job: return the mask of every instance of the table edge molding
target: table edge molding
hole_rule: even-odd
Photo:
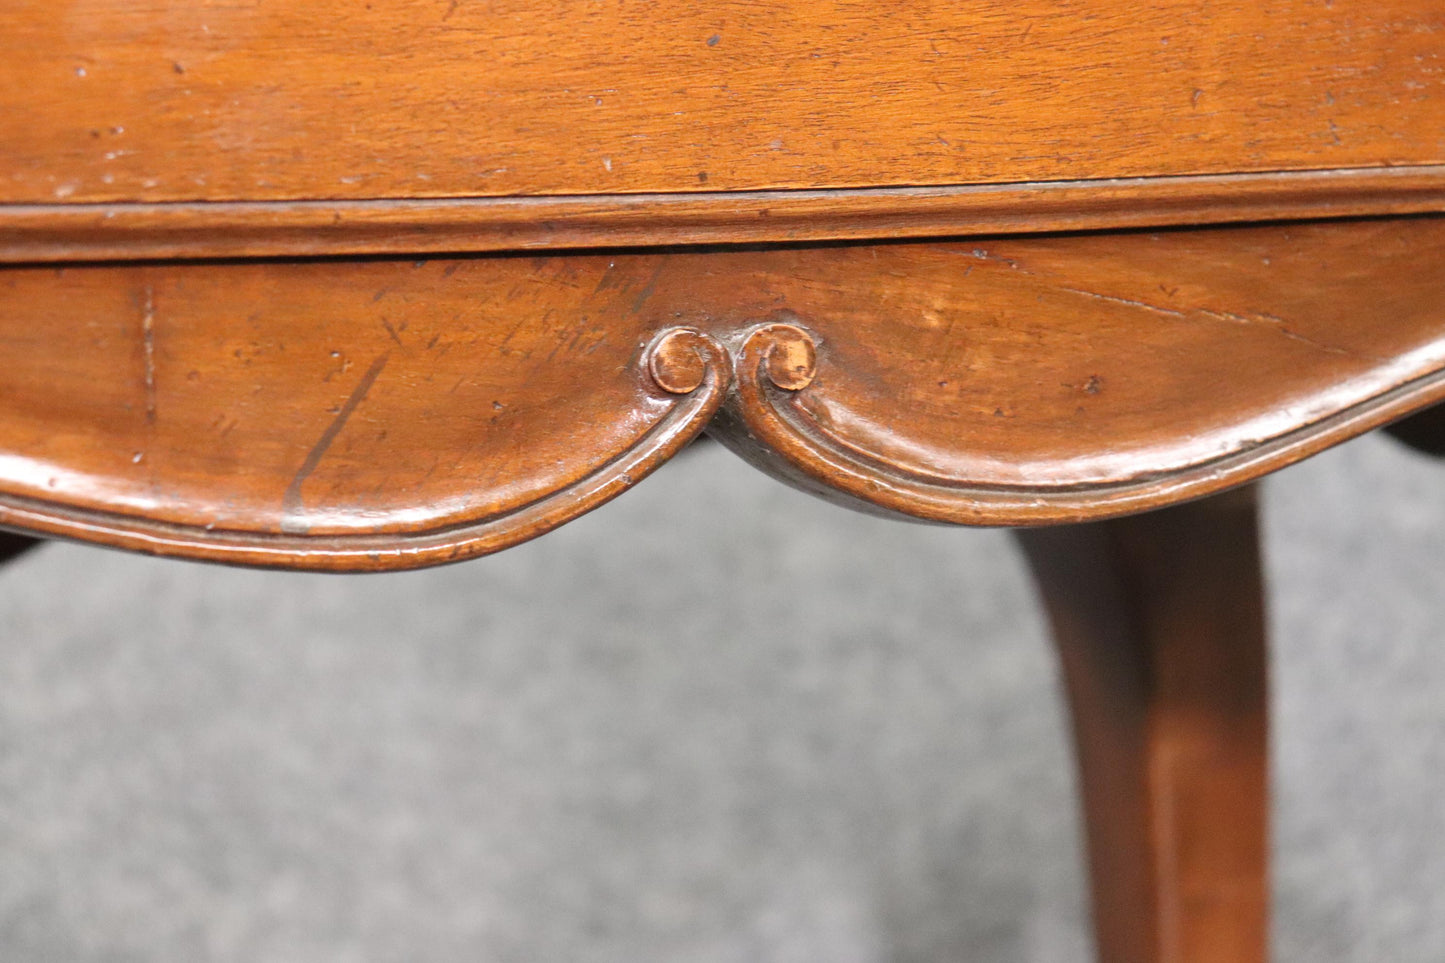
[[[1218,459],[1196,462],[1174,470],[1091,485],[984,486],[966,479],[923,478],[884,460],[871,458],[832,438],[789,404],[814,381],[817,347],[809,330],[796,324],[773,320],[719,339],[693,328],[669,328],[652,341],[644,365],[655,387],[680,399],[672,412],[620,457],[602,465],[578,483],[510,513],[429,530],[352,535],[223,531],[0,492],[0,527],[33,535],[70,539],[154,555],[259,567],[330,571],[390,571],[446,564],[490,554],[539,536],[611,500],[671,459],[705,430],[757,468],[786,483],[851,508],[928,522],[976,526],[1034,526],[1097,521],[1177,504],[1238,487],[1347,440],[1445,400],[1445,368],[1425,373],[1321,418]]]
[[[792,318],[761,324],[745,334],[734,361],[735,381],[724,410],[707,431],[750,464],[788,484],[846,507],[936,523],[985,527],[1028,527],[1098,521],[1152,510],[1212,495],[1246,484],[1362,434],[1445,401],[1445,367],[1430,371],[1292,429],[1223,455],[1169,469],[1090,484],[982,485],[977,480],[920,474],[884,456],[875,455],[828,431],[795,402],[816,376],[817,338]],[[780,357],[804,359],[800,365],[779,364]]]
[[[722,244],[789,243],[1136,229],[1239,223],[1445,213],[1445,165],[1179,176],[936,187],[477,198],[0,205],[0,264],[137,260],[385,256]]]
[[[413,569],[457,562],[500,551],[539,536],[604,504],[641,481],[692,442],[717,412],[731,379],[730,359],[724,347],[707,334],[686,326],[664,329],[644,348],[639,375],[651,390],[674,399],[670,410],[617,456],[594,466],[577,481],[509,511],[493,514],[474,514],[431,528],[405,532],[309,533],[306,524],[283,524],[278,532],[242,531],[171,522],[0,491],[0,527],[35,535],[65,538],[154,555],[265,568],[353,572]]]

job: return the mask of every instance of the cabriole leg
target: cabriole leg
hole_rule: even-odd
[[[1268,955],[1266,644],[1255,492],[1249,488],[1152,513],[1100,523],[1019,532],[1054,630],[1071,707],[1085,816],[1097,946],[1100,963],[1261,963]]]

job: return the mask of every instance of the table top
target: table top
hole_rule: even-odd
[[[51,4],[31,0],[14,5],[1,44],[0,203],[477,197],[958,185],[1445,164],[1445,14],[1435,0],[1282,0],[1278,2],[1160,0],[1124,5],[1110,0],[857,3],[843,0],[677,0],[673,2],[398,0],[365,4],[327,0],[302,4],[193,3],[157,6],[90,0],[57,16]]]

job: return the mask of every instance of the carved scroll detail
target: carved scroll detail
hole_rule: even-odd
[[[122,514],[70,507],[29,498],[0,494],[0,524],[50,536],[75,538],[148,553],[256,566],[336,570],[403,569],[458,561],[498,551],[542,534],[605,503],[641,480],[687,445],[715,415],[730,381],[730,362],[726,351],[714,338],[692,328],[678,327],[662,331],[643,351],[639,375],[649,387],[677,398],[672,408],[619,457],[598,466],[578,482],[507,513],[468,520],[439,529],[409,533],[314,535],[232,531],[166,523]]]
[[[1301,427],[1221,457],[1168,472],[1120,478],[1096,484],[1053,484],[1045,477],[1033,486],[995,484],[971,478],[924,474],[852,443],[813,416],[805,402],[809,390],[826,390],[827,377],[846,378],[849,372],[820,368],[823,342],[802,324],[784,320],[754,327],[742,338],[735,362],[736,381],[724,411],[708,432],[758,468],[798,488],[862,511],[894,513],[934,522],[975,525],[1032,525],[1093,520],[1138,512],[1221,491],[1252,480],[1445,397],[1445,369],[1411,381]],[[908,409],[901,402],[895,418],[899,434],[907,431]]]
[[[1445,258],[1445,217],[1157,233],[999,239],[939,243],[593,253],[542,258],[91,266],[67,274],[63,289],[49,270],[7,268],[8,296],[0,305],[0,526],[164,554],[259,565],[330,569],[401,569],[487,554],[546,531],[612,498],[680,449],[704,427],[757,466],[804,489],[863,508],[955,524],[1030,525],[1098,519],[1167,505],[1243,483],[1445,398],[1445,339],[1436,274],[1418,268]]]

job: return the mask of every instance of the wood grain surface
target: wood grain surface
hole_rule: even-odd
[[[1198,501],[1445,398],[1445,6],[1438,0],[1158,0],[1130,5],[1101,0],[673,0],[314,0],[308,3],[5,0],[0,26],[0,527],[154,553],[254,565],[368,572],[458,561],[533,538],[627,490],[706,430],[774,476],[856,507],[948,523],[1029,525],[1104,520],[1025,536],[1060,642],[1075,715],[1089,827],[1099,948],[1108,963],[1218,963],[1263,959],[1266,944],[1264,654],[1254,507],[1247,494]],[[1439,408],[1397,429],[1412,445],[1441,448]],[[0,559],[33,544],[0,531]]]
[[[728,378],[722,347],[700,336],[667,337],[654,317],[630,311],[638,295],[609,272],[607,261],[497,259],[479,261],[255,264],[7,271],[0,275],[0,348],[7,366],[0,384],[0,478],[8,498],[0,522],[164,553],[192,554],[254,564],[347,568],[413,567],[493,551],[541,533],[628,488],[692,439],[716,410]]]
[[[747,0],[653,2],[417,0],[281,3],[8,0],[0,44],[0,203],[341,198],[354,199],[937,185],[1445,163],[1445,9],[1435,0],[1152,1],[1128,6],[1105,0],[971,0],[967,1]]]
[[[953,245],[875,247],[771,258],[768,269],[789,274],[775,308],[741,345],[729,417],[713,427],[720,438],[761,467],[806,489],[937,521],[976,524],[1039,524],[1139,511],[1214,491],[1265,473],[1445,396],[1445,219],[1003,240]],[[799,339],[814,342],[816,370],[800,388],[780,383],[769,364],[777,344],[791,351]],[[821,282],[813,272],[830,261],[859,284]]]
[[[1445,218],[1419,219],[925,243],[432,260],[293,261],[8,268],[0,272],[0,524],[157,551],[263,564],[345,568],[405,567],[470,556],[532,536],[628,487],[701,429],[731,382],[728,413],[712,430],[767,470],[814,489],[936,521],[1027,525],[1116,515],[1221,490],[1445,396],[1445,305],[1440,298]],[[681,354],[649,355],[667,330],[694,331]],[[542,524],[523,510],[559,498],[569,507]],[[569,501],[601,472],[609,481],[582,502]]]

